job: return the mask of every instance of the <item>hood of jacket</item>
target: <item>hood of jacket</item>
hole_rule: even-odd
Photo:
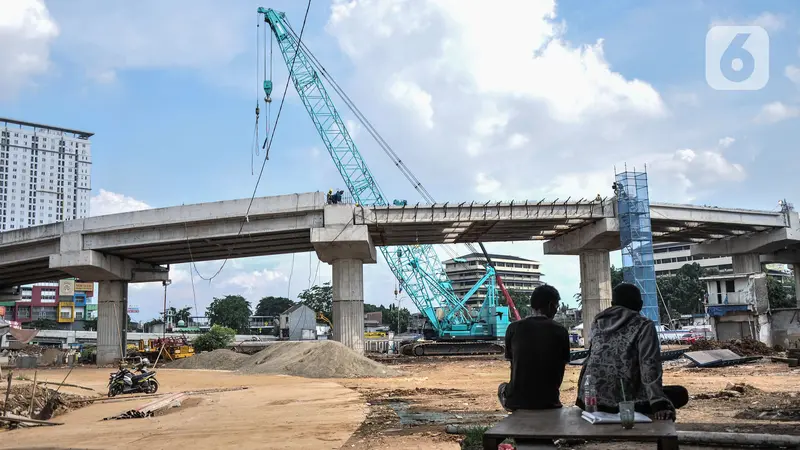
[[[631,322],[638,319],[641,317],[639,313],[631,309],[621,306],[612,306],[599,313],[595,318],[595,331],[598,333],[612,333],[617,331]]]

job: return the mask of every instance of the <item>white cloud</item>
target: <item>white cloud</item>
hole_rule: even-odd
[[[345,126],[350,135],[353,140],[358,139],[361,133],[362,128],[361,123],[355,121],[351,119],[347,119],[345,122]]]
[[[756,122],[767,123],[774,123],[800,116],[800,107],[785,104],[779,101],[775,101],[763,106],[760,112],[755,118]]]
[[[91,216],[97,216],[120,213],[148,209],[152,208],[146,203],[128,196],[100,189],[98,194],[90,198],[90,210]]]
[[[283,272],[276,270],[263,269],[253,271],[233,274],[219,284],[223,287],[230,288],[235,288],[238,292],[242,292],[248,295],[263,293],[267,291],[269,287],[277,281],[284,281],[288,282],[288,276]]]
[[[786,20],[785,17],[781,15],[777,15],[769,12],[764,12],[754,19],[752,23],[762,27],[769,31],[778,31],[783,30],[786,24]]]
[[[0,61],[4,61],[0,65],[0,98],[12,98],[23,88],[32,84],[35,77],[47,72],[51,65],[50,58],[50,46],[59,33],[59,28],[42,0],[6,0],[0,2]]]
[[[396,79],[389,85],[389,91],[396,101],[404,105],[417,115],[422,122],[428,129],[434,127],[433,120],[434,112],[432,106],[432,96],[415,83]]]
[[[786,25],[786,18],[782,15],[776,14],[769,12],[762,12],[760,15],[743,19],[741,18],[719,18],[712,20],[711,26],[728,25],[754,25],[759,26],[768,31],[777,32],[783,30]]]
[[[791,81],[796,84],[800,85],[800,67],[792,65],[788,65],[785,69],[785,76]]]
[[[509,137],[508,144],[509,148],[514,149],[520,148],[529,142],[531,140],[526,136],[519,133],[514,133]]]
[[[659,94],[648,84],[638,80],[628,80],[611,70],[604,57],[602,39],[588,45],[575,46],[564,40],[564,28],[556,22],[555,1],[518,2],[507,0],[493,2],[491,16],[503,20],[491,20],[483,7],[464,7],[464,1],[448,0],[435,0],[422,4],[406,1],[395,2],[335,0],[327,28],[338,40],[343,51],[358,63],[380,56],[396,64],[403,72],[403,82],[413,86],[412,76],[418,81],[434,76],[462,86],[469,97],[474,98],[486,94],[525,98],[544,103],[553,117],[560,121],[573,122],[589,117],[619,111],[635,111],[641,114],[656,116],[664,113],[664,106]],[[508,36],[501,45],[486,36]],[[379,69],[389,71],[394,64],[388,64]],[[418,82],[421,91],[430,91]]]
[[[722,148],[727,148],[731,146],[736,140],[732,137],[725,137],[719,140],[719,146]]]
[[[485,174],[485,173],[480,172],[476,174],[475,181],[476,181],[475,188],[475,192],[479,194],[498,197],[499,192],[501,187],[501,183],[497,180]]]

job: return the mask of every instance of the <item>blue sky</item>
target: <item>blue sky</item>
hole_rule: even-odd
[[[798,192],[798,161],[793,149],[800,110],[800,31],[796,4],[783,1],[619,1],[615,2],[543,1],[313,1],[304,39],[438,201],[533,199],[609,195],[614,166],[648,164],[653,200],[775,210],[778,200]],[[93,214],[248,197],[257,178],[251,174],[251,149],[255,102],[262,97],[256,72],[256,8],[262,5],[284,11],[298,32],[306,3],[299,0],[224,3],[210,0],[159,2],[17,0],[0,4],[0,58],[19,62],[0,69],[0,115],[93,131]],[[330,280],[330,269],[310,254],[235,261],[210,284],[195,277],[194,296],[188,265],[174,266],[168,299],[173,306],[196,305],[202,310],[214,296],[236,292],[255,302],[264,295],[295,295],[312,283]],[[258,195],[313,191],[344,186],[291,85]],[[758,91],[715,91],[705,83],[705,36],[711,25],[761,25],[770,35],[770,80]],[[541,243],[490,244],[488,249],[541,260],[546,279],[570,299],[579,287],[577,256],[542,256]],[[384,191],[395,197],[417,201],[414,191],[359,126],[350,130]],[[366,302],[391,303],[394,281],[383,261],[366,269]],[[150,319],[160,308],[160,285],[139,285],[131,288],[131,302],[141,307],[140,319]],[[279,98],[286,78],[285,67],[276,53],[274,63],[275,98]],[[220,263],[197,264],[202,275],[214,273]]]

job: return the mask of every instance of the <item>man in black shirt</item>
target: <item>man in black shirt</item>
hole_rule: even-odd
[[[560,302],[560,295],[554,287],[549,285],[543,285],[536,288],[531,296],[532,315],[510,324],[506,332],[505,343],[506,358],[511,362],[511,375],[509,383],[501,383],[498,389],[498,397],[501,404],[508,412],[520,409],[544,409],[561,408],[560,389],[566,365],[570,359],[569,335],[565,328],[552,320],[558,309]]]

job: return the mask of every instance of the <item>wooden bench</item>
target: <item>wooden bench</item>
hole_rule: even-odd
[[[483,437],[483,450],[497,450],[499,444],[507,438],[512,438],[524,448],[547,448],[547,444],[537,444],[536,441],[545,440],[553,440],[562,438],[592,441],[619,441],[656,442],[659,450],[675,450],[679,449],[675,424],[671,421],[655,421],[651,423],[636,423],[633,429],[625,430],[618,424],[593,425],[581,418],[581,410],[576,407],[566,407],[558,409],[534,411],[530,410],[519,410],[508,416],[486,432]]]

